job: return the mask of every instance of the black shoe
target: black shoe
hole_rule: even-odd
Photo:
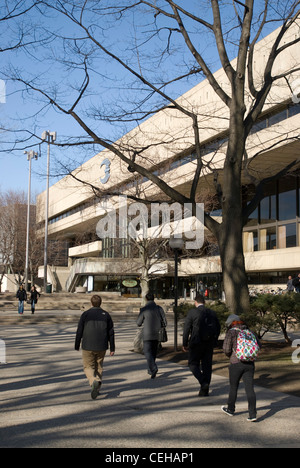
[[[199,393],[199,397],[208,397],[209,395],[209,385],[207,384],[203,384],[205,385],[202,385]]]
[[[101,382],[95,380],[93,383],[91,388],[92,388],[91,393],[91,397],[94,401],[98,396],[100,391],[101,383]]]
[[[158,368],[156,371],[152,373],[151,378],[151,379],[155,379],[158,372]]]
[[[224,407],[221,407],[222,411],[229,416],[232,417],[234,416],[234,412],[230,411],[226,406],[222,406]]]

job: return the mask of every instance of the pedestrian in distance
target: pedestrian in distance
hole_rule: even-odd
[[[24,302],[27,301],[27,294],[22,284],[21,284],[18,291],[17,292],[16,297],[19,301],[18,308],[18,313],[19,315],[23,315],[24,311]]]
[[[250,331],[245,323],[236,315],[230,315],[226,323],[228,330],[225,337],[223,348],[225,355],[230,358],[229,374],[230,384],[230,391],[227,406],[222,406],[222,411],[229,416],[234,416],[236,407],[236,403],[239,385],[242,378],[244,383],[248,401],[249,417],[247,420],[254,423],[257,419],[256,396],[254,386],[255,361],[257,357],[261,345],[257,337]]]
[[[197,295],[195,299],[195,308],[190,310],[185,321],[183,340],[183,348],[184,352],[189,352],[189,360],[188,358],[189,368],[200,385],[199,397],[204,397],[209,396],[209,391],[212,375],[212,365],[214,348],[217,344],[221,329],[219,321],[215,312],[205,307],[205,300],[203,295]]]
[[[38,297],[39,297],[42,295],[37,291],[35,286],[32,286],[31,290],[30,291],[30,295],[31,313],[34,314],[35,312],[35,307],[38,301]]]
[[[79,351],[81,344],[82,348],[83,365],[85,374],[89,382],[91,389],[91,396],[94,401],[98,397],[102,383],[104,358],[108,349],[110,348],[110,356],[114,356],[115,352],[114,325],[110,314],[101,308],[102,298],[98,295],[93,295],[91,299],[92,307],[83,313],[79,321],[75,341],[75,350]]]
[[[141,308],[139,316],[137,320],[137,326],[139,327],[143,326],[143,347],[148,366],[148,373],[151,377],[151,379],[155,379],[158,369],[156,362],[157,354],[158,351],[160,330],[167,326],[167,320],[163,309],[155,303],[153,294],[149,292],[146,296],[147,303],[145,307]]]
[[[295,286],[294,288],[292,276],[289,276],[288,279],[287,285],[287,289],[288,293],[290,293],[294,292]]]

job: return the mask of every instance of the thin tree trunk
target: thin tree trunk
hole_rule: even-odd
[[[231,312],[238,315],[246,315],[249,311],[250,306],[247,275],[245,269],[243,249],[241,238],[242,237],[239,226],[232,225],[232,224],[225,226],[223,221],[222,235],[219,242],[222,267],[224,288],[226,300],[226,303]]]

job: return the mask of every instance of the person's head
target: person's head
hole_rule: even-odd
[[[229,316],[225,324],[228,329],[233,328],[236,326],[240,325],[244,325],[244,323],[240,318],[238,315],[233,314]]]
[[[21,291],[23,288],[23,284],[21,284],[20,287]]]
[[[201,306],[199,305],[204,305],[205,303],[205,299],[203,295],[199,294],[195,297],[195,303],[196,307]]]
[[[154,294],[149,292],[149,293],[146,294],[146,299],[148,302],[153,301],[154,301]]]
[[[93,307],[97,307],[99,308],[101,306],[102,300],[100,296],[98,295],[93,295],[91,299],[91,304],[92,302]]]

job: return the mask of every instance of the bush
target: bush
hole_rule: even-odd
[[[221,327],[221,329],[224,333],[226,330],[225,324],[230,314],[230,312],[225,303],[221,301],[215,301],[208,304],[207,303],[207,307],[208,307],[215,311],[219,320]]]
[[[257,334],[259,338],[263,338],[266,333],[280,329],[282,331],[284,338],[287,343],[292,343],[288,335],[288,329],[294,329],[300,322],[300,294],[293,293],[289,294],[281,295],[262,294],[251,300],[251,310],[247,315],[241,316],[241,319]],[[225,323],[230,313],[225,303],[218,301],[207,301],[206,306],[214,310],[218,317],[223,331],[226,331]],[[193,303],[187,302],[182,302],[177,309],[178,318],[183,319],[187,316],[188,312],[194,307]]]
[[[194,308],[194,304],[193,303],[185,302],[181,302],[176,309],[178,319],[181,319],[186,318],[187,315],[190,310]]]
[[[251,303],[251,312],[246,318],[247,324],[254,329],[261,339],[268,331],[280,329],[282,331],[284,338],[287,343],[290,343],[291,341],[288,335],[288,328],[295,328],[296,325],[300,323],[300,294],[292,293],[293,294],[277,295],[270,295],[268,294],[260,295]]]
[[[223,302],[219,301],[207,301],[206,303],[206,307],[211,309],[215,311],[220,322],[223,332],[225,329],[225,323],[230,313],[227,307]],[[194,308],[194,304],[192,303],[187,302],[183,302],[178,305],[177,309],[177,313],[178,319],[184,319],[192,308]]]

